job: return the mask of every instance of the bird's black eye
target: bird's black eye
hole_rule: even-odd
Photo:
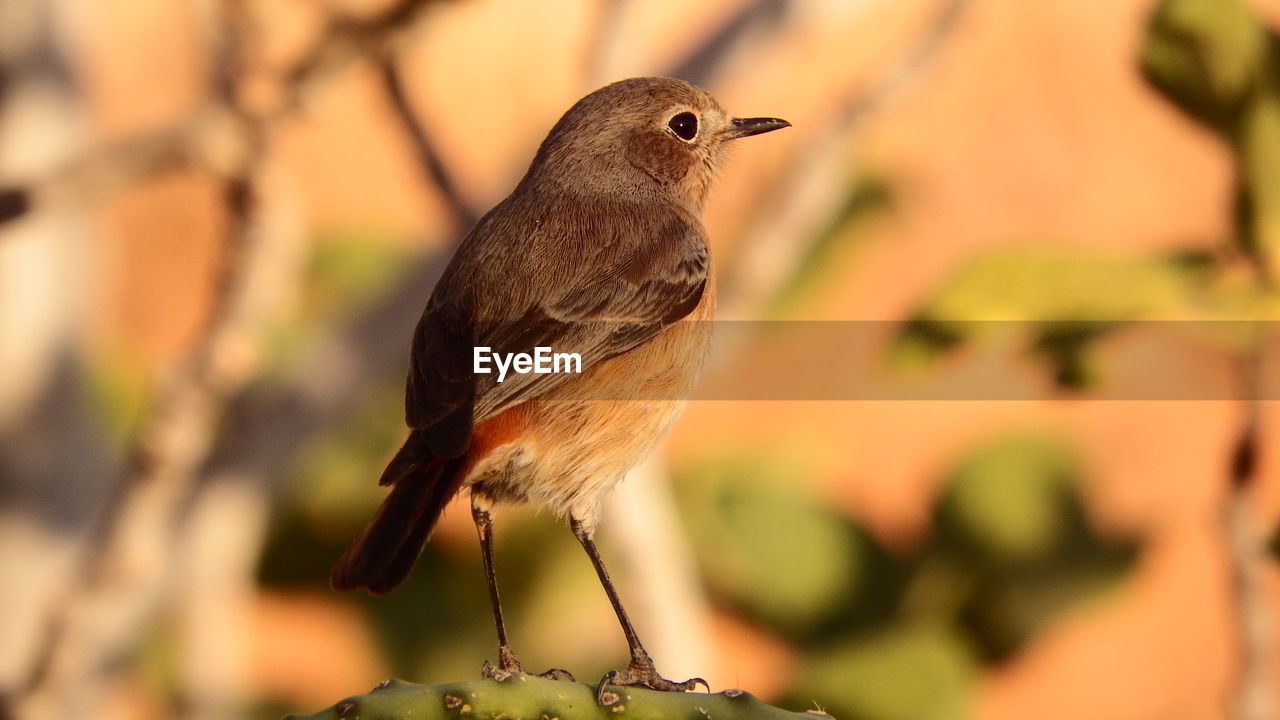
[[[696,137],[698,130],[697,116],[690,112],[683,112],[674,116],[668,123],[668,127],[681,139],[687,141],[691,141]]]

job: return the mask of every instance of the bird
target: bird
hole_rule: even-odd
[[[497,632],[498,664],[486,663],[485,675],[501,679],[524,671],[507,638],[493,560],[493,507],[500,503],[534,503],[565,517],[592,564],[629,643],[630,663],[600,679],[597,698],[611,685],[643,686],[662,691],[689,691],[707,683],[699,678],[676,682],[661,677],[633,627],[593,539],[601,497],[647,454],[681,409],[707,357],[715,294],[708,238],[700,218],[712,183],[733,141],[791,126],[776,117],[732,118],[708,91],[675,78],[643,77],[616,81],[581,98],[555,123],[512,193],[479,219],[460,242],[429,297],[411,340],[404,411],[410,434],[383,471],[378,484],[392,488],[369,523],[335,564],[330,579],[334,589],[388,593],[408,577],[444,508],[456,494],[468,491]],[[511,357],[540,347],[579,357],[580,372],[478,373],[477,349]],[[551,670],[549,677],[571,678],[565,671]]]

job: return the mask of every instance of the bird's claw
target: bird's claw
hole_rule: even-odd
[[[503,682],[515,675],[524,672],[518,662],[514,663],[514,667],[501,665],[497,666],[487,660],[483,664],[481,676],[484,678],[494,680],[498,682]]]
[[[515,675],[524,673],[522,666],[508,645],[502,642],[499,646],[498,663],[496,667],[486,659],[482,669],[482,677],[502,682]]]
[[[509,653],[500,652],[500,664],[496,666],[486,660],[482,668],[482,677],[500,682],[504,682],[514,676],[525,673],[517,658]],[[557,668],[553,668],[537,675],[537,677],[560,681],[575,681],[574,675],[565,670]]]
[[[557,681],[561,681],[576,682],[575,677],[569,672],[565,670],[557,668],[551,668],[544,672],[539,674],[538,677]]]
[[[659,675],[651,659],[645,657],[633,659],[626,669],[608,672],[601,680],[597,688],[597,703],[601,706],[608,706],[617,702],[617,696],[606,688],[611,685],[647,687],[654,690],[668,692],[685,692],[694,690],[700,684],[710,693],[709,684],[703,678],[693,678],[680,682],[668,680]]]

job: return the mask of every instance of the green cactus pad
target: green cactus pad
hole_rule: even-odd
[[[433,720],[437,718],[470,718],[489,720],[565,720],[619,718],[634,720],[778,720],[793,719],[820,720],[830,717],[818,711],[794,713],[767,705],[745,691],[729,690],[717,693],[665,692],[629,687],[609,687],[606,700],[614,700],[605,706],[597,705],[595,685],[550,680],[528,675],[516,675],[502,682],[487,679],[426,686],[389,679],[365,695],[350,697],[315,715],[291,715],[284,720]]]

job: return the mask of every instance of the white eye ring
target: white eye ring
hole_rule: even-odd
[[[697,116],[693,113],[688,111],[684,111],[677,114],[668,121],[667,126],[680,140],[687,142],[692,142],[698,136],[699,125]]]

